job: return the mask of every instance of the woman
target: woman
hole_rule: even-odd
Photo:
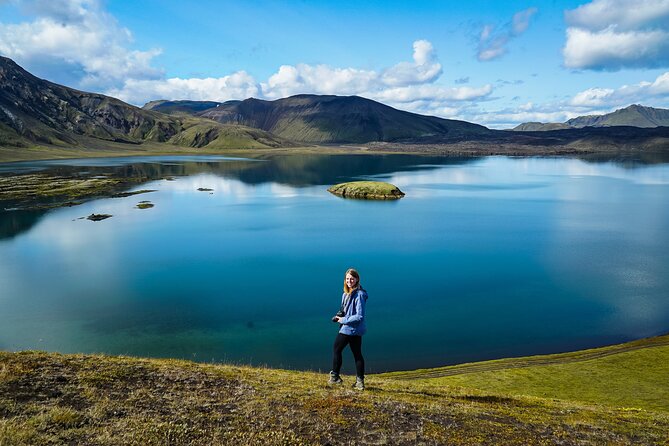
[[[347,345],[349,345],[355,359],[356,371],[356,381],[353,387],[359,390],[364,390],[364,361],[361,350],[362,338],[366,331],[365,318],[365,307],[368,296],[366,291],[361,287],[359,273],[353,268],[347,270],[345,274],[341,308],[333,320],[341,325],[334,343],[333,353],[333,365],[328,384],[342,384],[342,380],[339,375],[342,363],[342,352]]]

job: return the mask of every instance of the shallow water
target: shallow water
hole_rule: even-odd
[[[624,341],[669,332],[669,164],[648,165],[627,161],[590,162],[563,158],[446,158],[410,156],[341,156],[276,157],[268,160],[245,160],[216,157],[173,157],[82,160],[0,165],[0,173],[50,171],[146,176],[150,180],[133,188],[158,191],[124,198],[108,198],[46,212],[0,211],[0,228],[13,227],[0,235],[0,348],[8,350],[35,349],[64,352],[98,352],[329,370],[331,345],[337,329],[330,319],[338,308],[343,273],[350,265],[358,268],[368,294],[368,330],[363,347],[369,372],[427,367],[499,357],[556,352]],[[393,182],[408,195],[392,202],[346,200],[329,194],[326,187],[337,182],[371,178]],[[78,219],[95,212],[114,215],[100,223]],[[135,205],[149,199],[156,207],[140,211]],[[353,359],[345,353],[345,367],[350,372]]]

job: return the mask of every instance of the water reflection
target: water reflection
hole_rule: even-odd
[[[457,165],[474,162],[475,158],[426,157],[408,156],[353,156],[349,155],[327,156],[306,156],[294,155],[258,160],[223,157],[145,157],[111,158],[12,163],[0,165],[0,175],[39,173],[46,176],[72,178],[117,178],[125,180],[114,192],[126,190],[133,186],[160,179],[210,174],[226,179],[236,179],[251,185],[272,183],[277,191],[283,185],[288,186],[283,193],[291,193],[292,188],[316,185],[328,185],[356,179],[387,177],[390,173],[400,171],[428,170],[445,165]],[[13,237],[32,227],[47,210],[38,208],[71,201],[67,196],[36,198],[29,203],[31,210],[17,209],[27,204],[13,201],[0,201],[0,239]],[[219,182],[219,191],[226,192],[220,184],[230,183]],[[197,187],[208,187],[200,181]]]

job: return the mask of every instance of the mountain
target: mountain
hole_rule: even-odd
[[[555,130],[568,129],[573,128],[567,124],[561,123],[550,123],[532,122],[528,122],[519,125],[512,130],[517,131],[548,131]]]
[[[630,126],[646,128],[650,128],[662,126],[669,126],[669,110],[642,106],[635,104],[605,115],[598,115],[582,116],[568,120],[566,124],[572,127],[579,128],[589,126],[596,127],[619,126]]]
[[[547,131],[559,129],[595,127],[627,126],[645,128],[653,128],[663,126],[669,126],[669,110],[642,106],[635,104],[625,108],[619,109],[609,114],[581,116],[569,120],[564,123],[546,123],[534,122],[524,123],[512,129],[515,131]]]
[[[198,113],[193,103],[187,105],[196,115],[227,124],[239,124],[264,130],[289,140],[312,143],[363,143],[375,141],[432,140],[436,138],[443,140],[454,140],[490,134],[490,130],[485,127],[463,121],[445,119],[398,110],[375,101],[356,96],[312,95],[298,95],[269,102],[253,98],[240,101],[229,101]],[[166,106],[159,104],[155,109],[160,110]]]
[[[169,114],[178,114],[182,113],[189,114],[196,114],[205,110],[216,107],[223,103],[212,101],[201,101],[179,100],[175,101],[165,100],[158,100],[147,103],[141,108],[145,110],[151,110],[162,113]]]
[[[108,96],[80,91],[37,78],[8,58],[0,57],[0,145],[20,147],[47,145],[74,147],[82,145],[82,137],[132,144],[139,144],[149,141],[166,143],[189,147],[225,148],[232,147],[245,148],[274,147],[291,144],[262,130],[235,125],[222,125],[207,119],[192,117],[175,117],[149,110],[144,110]]]

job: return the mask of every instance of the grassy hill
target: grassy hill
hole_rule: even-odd
[[[189,114],[193,115],[208,109],[216,107],[223,103],[212,101],[201,101],[179,100],[174,101],[166,100],[157,100],[155,101],[151,101],[145,104],[142,109],[147,110],[151,110],[166,114]]]
[[[229,125],[225,126],[210,120],[191,116],[172,116],[150,110],[144,110],[108,96],[76,90],[35,77],[7,58],[0,57],[0,148],[8,147],[29,149],[38,146],[62,148],[87,147],[86,139],[102,141],[110,145],[114,143],[124,144],[128,147],[151,143],[210,149],[224,147],[251,148],[291,147],[295,145],[261,130]]]
[[[225,444],[256,445],[354,444],[478,444],[535,445],[546,444],[581,445],[666,444],[669,440],[669,405],[667,395],[669,368],[669,335],[618,346],[569,354],[502,360],[439,369],[368,376],[366,390],[362,393],[351,390],[352,377],[346,377],[343,387],[328,388],[325,374],[178,361],[83,355],[65,355],[34,352],[0,353],[0,445],[39,444],[79,444],[194,445]]]
[[[611,113],[600,115],[591,115],[581,116],[570,119],[564,123],[552,123],[530,122],[521,124],[512,129],[515,131],[548,131],[562,129],[575,129],[587,127],[602,127],[623,126],[643,128],[652,128],[664,126],[669,126],[669,110],[642,106],[643,105],[634,104],[625,108],[619,109]]]
[[[298,95],[273,101],[266,101],[252,98],[241,101],[232,101],[204,111],[197,115],[223,123],[238,124],[261,129],[290,140],[311,143],[364,143],[372,141],[391,141],[437,137],[449,139],[456,139],[486,135],[492,132],[485,127],[467,122],[420,115],[399,110],[371,100],[356,96],[311,95]]]

